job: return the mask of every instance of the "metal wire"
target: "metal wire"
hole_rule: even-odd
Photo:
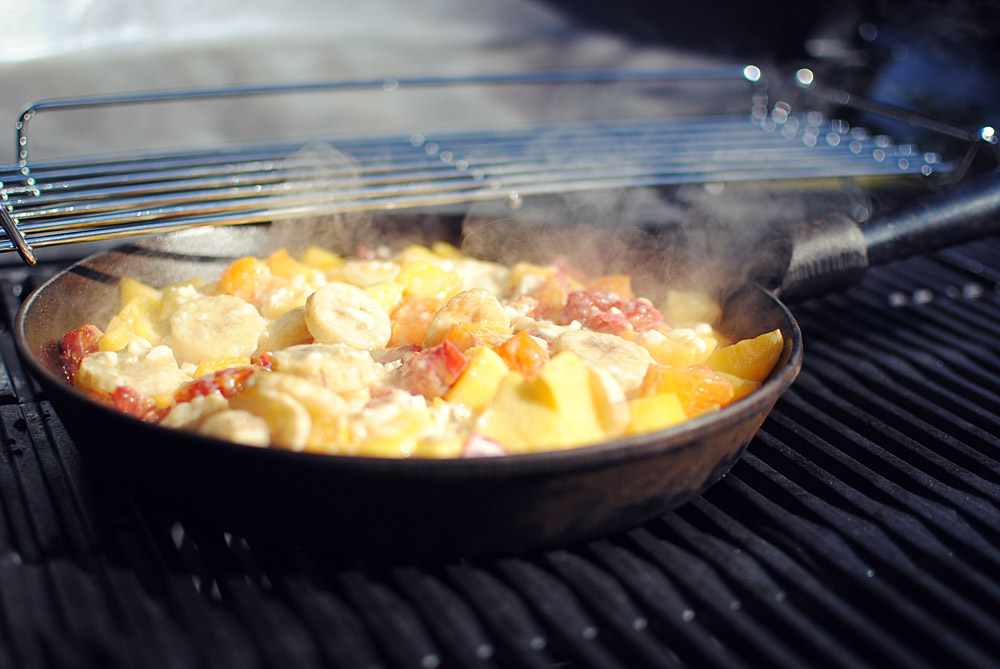
[[[196,150],[99,157],[27,165],[27,123],[37,112],[185,99],[387,85],[385,80],[367,82],[243,89],[220,89],[40,102],[24,111],[18,126],[19,164],[0,172],[0,220],[8,236],[0,241],[0,251],[16,250],[30,264],[34,262],[33,247],[171,231],[195,226],[252,223],[367,210],[411,208],[503,200],[517,208],[525,197],[607,189],[674,186],[694,183],[945,174],[953,167],[936,156],[813,114],[797,116],[782,108],[777,114],[748,113],[660,119],[538,124],[515,128],[331,137],[311,142],[247,143]],[[742,66],[666,73],[586,72],[491,77],[391,80],[396,85],[637,81],[714,77],[754,82],[756,72]]]

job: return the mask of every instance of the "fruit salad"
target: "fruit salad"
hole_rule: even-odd
[[[502,264],[472,257],[446,242],[391,251],[380,247],[349,258],[315,246],[295,258],[283,249],[265,258],[245,257],[232,262],[213,283],[195,279],[158,288],[127,277],[120,282],[121,310],[101,327],[90,323],[64,335],[61,352],[66,380],[85,393],[137,419],[247,445],[350,456],[445,458],[497,456],[579,447],[660,430],[725,406],[756,390],[774,367],[784,346],[780,330],[730,343],[713,327],[720,310],[713,300],[697,293],[670,291],[658,304],[634,293],[630,275],[589,276],[567,262]]]

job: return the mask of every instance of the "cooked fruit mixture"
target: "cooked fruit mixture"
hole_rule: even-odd
[[[589,277],[566,263],[505,265],[469,257],[453,246],[440,242],[430,247],[412,246],[392,255],[384,249],[350,259],[313,246],[296,260],[283,249],[266,258],[242,257],[224,270],[215,284],[195,280],[158,288],[127,278],[121,281],[121,309],[102,330],[90,323],[65,335],[61,353],[67,379],[84,392],[139,419],[253,446],[357,456],[454,458],[512,454],[570,448],[658,430],[726,405],[756,390],[776,363],[784,345],[778,330],[729,345],[712,326],[719,309],[711,299],[694,293],[670,292],[663,305],[633,294],[629,275]]]

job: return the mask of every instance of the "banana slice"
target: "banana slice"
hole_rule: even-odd
[[[169,342],[180,362],[190,362],[196,364],[203,360],[242,357],[249,357],[257,348],[259,339],[265,332],[266,323],[253,305],[237,297],[225,294],[198,298],[179,305],[170,317],[170,331]]]
[[[149,397],[174,392],[179,385],[191,379],[180,369],[169,347],[165,346],[150,347],[139,342],[132,342],[122,351],[102,351],[94,353],[84,358],[74,379],[74,384],[78,387],[111,394],[119,386],[128,386]]]
[[[310,295],[305,306],[305,320],[307,328],[317,342],[327,344],[343,344],[359,350],[370,350],[384,348],[391,336],[391,325],[389,315],[379,302],[361,288],[347,283],[332,282],[323,286]]]
[[[181,402],[174,405],[160,422],[162,426],[179,428],[194,429],[209,416],[228,409],[229,401],[219,393],[213,392],[206,395],[199,395],[187,402]]]
[[[504,335],[511,332],[511,317],[494,294],[482,288],[471,288],[455,294],[433,317],[423,340],[423,347],[435,346],[442,341],[453,324],[469,322],[475,322]]]
[[[265,385],[251,382],[241,393],[231,400],[231,408],[246,411],[264,420],[268,427],[270,444],[277,447],[295,451],[303,451],[307,446],[312,428],[312,420],[308,409],[291,395]]]
[[[312,342],[313,337],[308,328],[305,319],[305,307],[301,306],[287,312],[266,326],[266,332],[259,345],[261,350],[275,351],[293,346]]]
[[[568,330],[559,335],[551,344],[551,351],[553,355],[564,350],[574,351],[589,367],[605,370],[618,382],[627,395],[640,387],[649,365],[655,362],[647,350],[639,345],[612,334],[583,330]]]
[[[198,432],[205,435],[251,446],[268,447],[270,440],[270,427],[265,420],[249,412],[241,410],[226,409],[212,414],[205,418],[198,427]]]
[[[273,353],[271,364],[273,370],[301,377],[341,395],[351,395],[365,389],[377,379],[377,364],[368,352],[358,350],[342,344],[331,345],[325,344],[304,344],[290,347]]]
[[[309,413],[311,420],[311,430],[305,447],[310,450],[335,450],[340,441],[344,416],[350,411],[346,400],[333,391],[305,378],[286,373],[274,371],[270,373],[262,373],[255,377],[254,384],[260,389],[289,395],[302,404]]]
[[[630,422],[630,412],[624,390],[617,380],[607,371],[601,368],[590,367],[590,386],[594,401],[597,416],[603,430],[608,437],[614,437],[622,435]]]

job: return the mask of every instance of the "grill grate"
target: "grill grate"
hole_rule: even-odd
[[[516,209],[526,198],[614,189],[711,183],[869,177],[939,177],[962,171],[952,162],[839,120],[827,119],[817,111],[792,113],[790,104],[779,101],[768,111],[764,90],[753,93],[762,76],[754,66],[721,65],[653,72],[564,71],[539,74],[358,82],[146,94],[48,101],[30,106],[19,121],[19,164],[0,169],[0,220],[8,237],[0,240],[0,252],[16,250],[31,264],[33,247],[171,231],[192,226],[254,223],[367,211],[504,201]],[[396,89],[427,86],[610,83],[739,83],[739,113],[719,108],[734,106],[732,93],[721,104],[717,93],[708,108],[687,115],[669,114],[670,102],[685,97],[683,90],[656,98],[660,111],[655,119],[619,118],[503,127],[324,137],[308,142],[297,140],[28,163],[28,123],[38,112],[264,94],[375,88],[395,94]]]
[[[1000,428],[1000,347],[995,336],[1000,319],[1000,239],[994,238],[876,270],[847,292],[795,308],[808,348],[804,370],[730,474],[703,496],[645,526],[594,542],[538,554],[426,564],[374,564],[282,545],[256,545],[193,519],[166,518],[139,506],[87,468],[43,397],[36,396],[17,360],[9,332],[0,333],[0,430],[0,666],[35,667],[446,667],[657,666],[997,666],[1000,633]],[[21,294],[50,270],[7,270],[1,285],[8,326]]]

